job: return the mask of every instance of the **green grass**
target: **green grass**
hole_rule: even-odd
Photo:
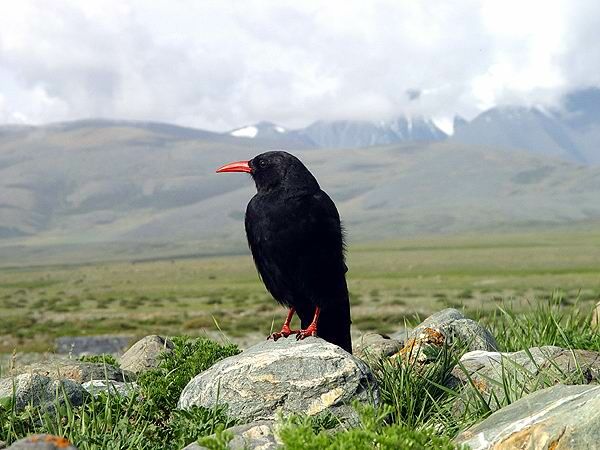
[[[196,375],[221,359],[239,353],[235,345],[221,345],[204,338],[193,339],[178,337],[173,339],[175,350],[163,356],[159,367],[144,373],[137,380],[140,389],[124,397],[113,394],[101,394],[87,399],[82,407],[73,407],[67,401],[62,403],[59,392],[54,411],[44,411],[38,408],[29,408],[22,412],[15,411],[10,400],[0,403],[0,440],[11,442],[32,433],[49,433],[66,437],[81,450],[120,449],[179,449],[203,436],[213,434],[219,425],[230,426],[236,422],[227,416],[223,407],[211,409],[196,407],[184,412],[175,408],[178,398],[185,385]]]
[[[379,389],[378,402],[369,404],[354,404],[359,418],[355,424],[342,423],[330,415],[311,417],[298,415],[280,419],[279,434],[286,449],[370,449],[374,446],[381,449],[409,448],[420,449],[438,448],[447,449],[455,448],[453,440],[457,433],[488,416],[492,411],[516,401],[531,392],[560,382],[572,384],[588,382],[584,377],[572,372],[550,371],[535,375],[507,361],[498,384],[499,394],[484,398],[476,388],[468,395],[459,389],[447,388],[450,372],[464,352],[464,345],[457,343],[452,347],[444,347],[434,362],[425,366],[399,359],[373,359],[369,362]],[[224,407],[194,408],[189,411],[179,411],[175,404],[184,387],[192,377],[221,359],[239,352],[235,345],[221,345],[207,339],[174,338],[175,350],[163,357],[159,367],[138,377],[139,391],[124,397],[103,394],[88,398],[83,406],[73,407],[57,398],[55,415],[32,407],[18,414],[6,401],[0,402],[0,440],[11,442],[33,432],[47,432],[67,437],[81,449],[177,449],[197,440],[210,449],[224,449],[231,436],[223,430],[235,423]],[[500,305],[496,313],[473,318],[486,322],[497,335],[499,344],[506,351],[519,350],[541,345],[560,345],[567,348],[600,349],[600,333],[584,330],[590,317],[576,304],[564,305],[562,295],[558,292],[525,312],[516,316]]]
[[[66,335],[127,334],[140,336],[150,334],[178,335],[182,333],[200,335],[221,331],[236,342],[257,341],[267,334],[273,322],[277,324],[283,320],[285,311],[273,301],[258,278],[250,255],[190,259],[159,260],[140,263],[119,262],[72,266],[29,267],[0,269],[0,313],[5,320],[0,321],[0,352],[52,350],[54,338]],[[351,293],[353,322],[359,331],[393,332],[406,321],[414,322],[446,306],[458,307],[472,314],[491,314],[499,303],[509,303],[514,314],[527,310],[557,289],[561,290],[565,302],[579,301],[581,309],[590,309],[600,296],[600,233],[596,231],[574,231],[557,233],[453,236],[350,245],[348,257],[348,282]]]
[[[358,331],[393,332],[445,307],[455,307],[488,326],[503,352],[544,345],[600,351],[600,334],[589,327],[591,312],[600,295],[600,235],[598,231],[449,237],[351,245],[348,258],[353,324]],[[257,277],[250,255],[128,263],[120,262],[73,266],[0,268],[0,354],[52,350],[54,338],[61,336],[102,334],[225,335],[234,341],[251,342],[261,339],[283,319],[284,312],[270,297]],[[534,390],[561,381],[571,383],[583,382],[577,375],[559,373],[530,375],[521,368],[509,366],[497,386],[499,394],[491,398],[464,395],[443,386],[462,351],[459,347],[443,351],[435,363],[424,368],[396,361],[369,361],[380,388],[380,404],[357,406],[359,424],[351,428],[320,418],[293,417],[282,420],[281,436],[287,448],[416,448],[453,448],[452,439],[459,431],[489,415],[493,409],[510,404]],[[218,361],[239,351],[235,345],[220,345],[208,339],[175,338],[176,351],[162,360],[160,367],[141,376],[139,392],[126,397],[103,394],[76,408],[62,402],[56,406],[57,416],[33,408],[17,414],[6,402],[0,402],[0,440],[11,441],[34,432],[51,432],[68,437],[82,449],[179,448],[199,438],[207,448],[223,449],[231,436],[222,430],[234,423],[223,408],[178,411],[175,406],[180,392],[191,377]],[[113,363],[108,354],[83,358],[95,362]],[[460,402],[464,406],[458,416],[454,407]]]

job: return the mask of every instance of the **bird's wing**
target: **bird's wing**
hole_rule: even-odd
[[[255,196],[248,205],[245,217],[245,226],[248,243],[258,272],[267,289],[278,302],[287,306],[291,306],[289,291],[286,285],[290,277],[287,268],[282,259],[285,253],[284,249],[278,249],[276,245],[278,240],[277,232],[282,226],[279,219],[268,213],[269,203],[260,201],[259,197]]]
[[[305,239],[298,255],[298,266],[297,277],[314,302],[320,303],[333,301],[347,295],[345,279],[346,268],[344,253],[344,237],[338,212],[333,202],[325,192],[320,191],[308,199],[306,210]]]
[[[256,197],[248,205],[245,224],[248,241],[257,269],[266,287],[277,301],[288,306],[298,306],[297,303],[319,304],[334,297],[343,297],[346,290],[343,234],[338,213],[333,201],[322,190],[316,193],[290,199],[277,205]]]

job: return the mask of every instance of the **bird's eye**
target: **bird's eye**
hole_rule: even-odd
[[[267,165],[267,161],[265,160],[260,160],[259,162],[259,166],[262,168],[266,167]]]

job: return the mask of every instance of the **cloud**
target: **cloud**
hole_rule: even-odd
[[[160,120],[213,129],[225,129],[266,119],[289,126],[301,126],[318,118],[385,118],[402,113],[431,115],[447,122],[455,113],[470,118],[485,108],[504,103],[556,103],[563,93],[578,87],[600,85],[599,4],[591,0],[489,2],[468,0],[452,2],[365,1],[158,1],[149,3],[135,0],[59,1],[24,1],[0,3],[0,121],[26,121],[35,123],[98,116],[145,120]]]

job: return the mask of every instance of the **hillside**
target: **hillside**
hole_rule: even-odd
[[[42,260],[47,252],[58,251],[69,255],[73,248],[85,244],[92,253],[106,256],[141,257],[147,254],[236,251],[244,248],[243,211],[255,188],[247,176],[214,173],[215,168],[226,162],[247,158],[271,148],[266,140],[250,139],[155,123],[100,121],[83,121],[42,127],[20,127],[0,130],[0,245],[4,254],[18,261],[21,255]],[[336,200],[352,241],[421,234],[545,227],[600,220],[600,170],[546,157],[442,141],[434,143],[407,143],[361,149],[316,150],[312,149],[294,151],[314,172],[323,187]]]
[[[455,119],[455,130],[451,140],[458,143],[476,145],[493,146],[499,149],[523,150],[535,154],[560,158],[572,162],[594,165],[600,163],[600,89],[591,88],[572,92],[565,96],[560,109],[550,108],[511,106],[495,107],[483,112],[469,122],[461,118]]]

